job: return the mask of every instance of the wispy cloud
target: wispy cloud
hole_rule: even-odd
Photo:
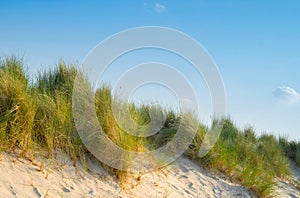
[[[277,87],[273,92],[273,96],[283,101],[288,103],[292,103],[299,102],[300,100],[300,95],[295,89],[285,86],[279,86],[281,87]]]
[[[162,13],[166,11],[166,7],[163,5],[159,3],[155,3],[154,8],[154,10],[158,13]]]

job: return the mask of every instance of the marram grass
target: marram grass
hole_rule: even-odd
[[[61,150],[66,153],[74,160],[88,152],[81,142],[76,130],[72,113],[72,98],[73,84],[77,71],[75,67],[61,62],[53,69],[39,73],[35,79],[28,77],[22,60],[13,56],[1,60],[0,67],[0,151],[17,151],[23,156],[32,156],[41,149],[47,151],[47,157],[51,157],[55,150]],[[300,165],[300,142],[290,142],[285,138],[281,137],[277,138],[266,134],[257,136],[252,128],[248,128],[242,131],[236,128],[233,122],[229,118],[217,119],[212,124],[224,123],[221,135],[213,149],[203,158],[199,158],[198,152],[205,135],[209,128],[191,117],[191,122],[198,122],[198,129],[194,140],[185,152],[185,156],[203,165],[209,169],[214,169],[222,172],[233,180],[242,184],[262,198],[271,196],[275,178],[286,178],[290,173],[288,157]],[[156,107],[156,112],[163,111],[166,115],[166,121],[160,131],[155,135],[146,138],[130,135],[117,124],[110,107],[112,102],[120,108],[128,108],[134,121],[140,125],[144,125],[150,122],[149,112],[152,107],[146,104],[141,106],[126,103],[111,95],[111,89],[106,84],[96,91],[95,103],[98,120],[107,136],[117,145],[127,150],[136,151],[143,151],[156,149],[171,141],[176,132],[183,116],[171,110],[167,110],[162,107]],[[128,173],[111,168],[103,164],[106,169],[122,180]],[[118,115],[118,121],[125,122],[120,111]],[[132,131],[139,130],[134,126],[128,126]],[[124,158],[129,165],[131,159]]]

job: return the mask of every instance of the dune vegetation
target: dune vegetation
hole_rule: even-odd
[[[13,56],[0,60],[0,150],[4,152],[16,152],[29,159],[33,159],[37,153],[43,153],[44,157],[53,158],[56,150],[60,150],[67,154],[74,160],[83,157],[88,153],[77,133],[72,115],[72,98],[73,84],[77,71],[75,65],[67,65],[62,61],[54,68],[48,71],[43,71],[33,78],[28,76],[23,61]],[[219,171],[236,182],[240,183],[263,198],[271,195],[274,184],[276,178],[287,178],[290,174],[289,160],[293,160],[300,166],[300,142],[289,142],[287,138],[266,134],[258,136],[252,128],[247,128],[243,130],[238,129],[230,118],[214,119],[212,126],[205,126],[199,122],[196,135],[192,143],[187,149],[184,155],[194,161],[211,170]],[[97,116],[104,132],[114,143],[128,150],[143,151],[157,148],[165,144],[172,139],[176,132],[182,117],[172,110],[165,110],[162,106],[160,110],[166,113],[166,121],[162,128],[156,135],[146,138],[132,136],[121,129],[117,124],[110,108],[112,100],[118,100],[111,95],[111,90],[108,85],[104,85],[96,91],[95,98]],[[213,149],[203,158],[198,157],[198,152],[205,135],[209,129],[220,122],[224,123],[221,135]],[[133,104],[119,103],[128,107],[134,120],[140,124],[145,124],[150,121],[149,113],[150,105],[137,106]],[[103,164],[107,170],[121,180],[128,173],[111,168]]]

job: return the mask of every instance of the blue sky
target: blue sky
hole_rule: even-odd
[[[292,139],[300,139],[300,101],[299,97],[300,87],[300,11],[300,1],[257,1],[240,1],[236,0],[220,1],[201,0],[197,1],[130,1],[126,2],[118,1],[60,1],[56,0],[48,1],[11,1],[0,2],[0,56],[7,55],[13,53],[23,57],[33,75],[37,70],[53,67],[60,58],[68,62],[76,62],[81,63],[90,50],[101,41],[109,36],[125,29],[141,26],[162,26],[176,29],[189,35],[202,44],[211,55],[220,69],[226,89],[227,99],[227,112],[236,122],[239,126],[252,125],[260,132],[266,131],[288,135]],[[168,58],[169,63],[178,63],[176,57],[172,60]],[[202,103],[204,110],[210,101],[207,101]],[[158,52],[151,52],[152,55]],[[205,95],[205,99],[210,98]]]

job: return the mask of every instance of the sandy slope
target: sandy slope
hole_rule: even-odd
[[[32,163],[27,160],[3,153],[0,158],[0,197],[250,197],[250,193],[245,188],[241,186],[230,182],[206,172],[201,168],[192,162],[184,158],[181,158],[171,165],[155,172],[147,173],[140,176],[136,175],[129,179],[126,185],[121,188],[115,179],[104,171],[96,160],[87,160],[86,166],[82,166],[77,163],[76,169],[70,160],[65,156],[61,154],[54,160],[38,160]],[[291,184],[280,185],[281,191],[277,191],[280,197],[299,197],[299,191],[293,191]]]
[[[277,187],[274,192],[278,194],[278,197],[284,197],[299,198],[300,196],[300,191],[294,187],[294,186],[289,183],[289,181],[278,181],[277,183]],[[291,162],[292,178],[290,179],[300,182],[300,168],[296,166],[293,162]]]

